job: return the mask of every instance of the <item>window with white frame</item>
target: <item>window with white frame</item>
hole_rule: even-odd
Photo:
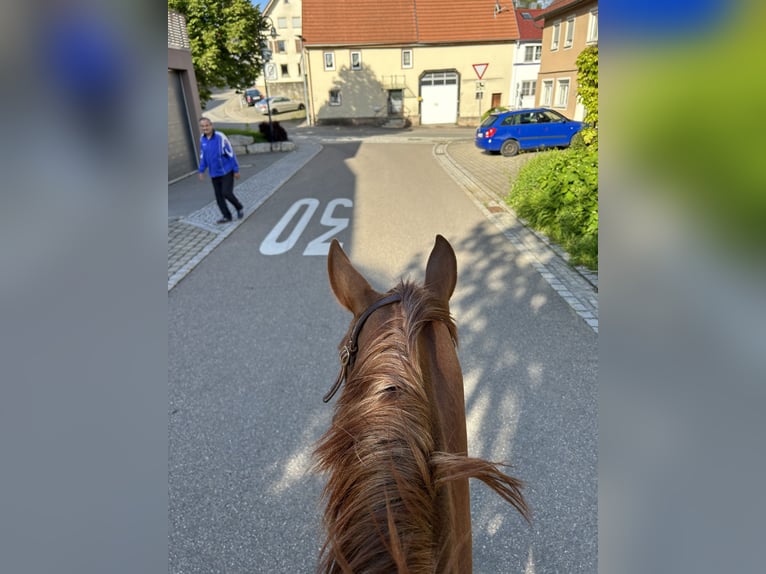
[[[535,79],[530,81],[521,81],[521,89],[520,94],[522,97],[533,96],[535,95],[536,83]]]
[[[296,28],[301,28],[301,17],[292,17],[292,27],[298,29]]]
[[[541,60],[542,46],[538,45],[531,45],[525,47],[524,62],[537,62]]]
[[[555,21],[552,27],[552,31],[551,50],[557,50],[559,46],[560,37],[561,21]]]
[[[278,28],[282,29],[287,28],[287,18],[285,17],[279,17],[277,20],[278,24]]]
[[[357,51],[351,51],[350,54],[350,66],[352,70],[362,70],[362,65],[361,52]]]
[[[598,8],[590,11],[589,22],[587,40],[590,43],[598,41]]]
[[[286,53],[286,42],[283,40],[279,40],[277,41],[276,42],[276,51],[279,53]]]
[[[570,48],[573,44],[575,23],[575,19],[573,16],[567,19],[566,26],[566,30],[565,37],[564,48]]]
[[[556,100],[556,107],[562,108],[566,108],[568,103],[569,91],[569,86],[570,82],[569,79],[561,79],[557,81]]]
[[[324,52],[323,57],[324,55],[324,69],[330,71],[335,70],[335,56],[334,52]]]
[[[541,100],[541,105],[546,106],[551,106],[553,99],[553,80],[543,80],[543,90]]]
[[[334,106],[341,106],[341,93],[339,89],[331,89],[329,93],[329,105]]]
[[[403,49],[401,53],[401,60],[402,68],[409,69],[413,67],[413,53],[411,49]]]

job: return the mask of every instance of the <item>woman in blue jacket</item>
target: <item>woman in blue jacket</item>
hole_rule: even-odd
[[[215,130],[210,119],[203,117],[200,121],[200,128],[202,132],[200,140],[200,152],[199,179],[204,181],[204,171],[208,169],[214,188],[216,201],[222,215],[222,219],[218,220],[217,224],[224,224],[232,221],[232,215],[227,205],[227,200],[236,208],[238,219],[243,219],[243,205],[233,193],[234,179],[240,179],[238,163],[230,141],[223,133]]]

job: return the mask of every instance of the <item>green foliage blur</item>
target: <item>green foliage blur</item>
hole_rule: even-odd
[[[568,149],[547,151],[531,159],[521,170],[506,200],[520,218],[533,228],[543,232],[553,241],[561,246],[570,256],[570,264],[583,265],[593,270],[598,270],[598,144],[590,145],[574,145]]]
[[[251,4],[250,0],[168,0],[168,9],[177,11],[185,16],[191,46],[192,60],[195,72],[202,108],[212,96],[211,88],[221,88],[232,87],[240,88],[252,86],[262,68],[261,53],[261,32],[265,30],[266,23],[262,18],[259,9]]]
[[[766,116],[763,112],[763,95],[766,90],[766,59],[762,58],[762,23],[766,14],[766,4],[753,2],[754,11],[731,12],[731,18],[710,34],[623,55],[620,69],[610,77],[611,95],[627,113],[615,114],[616,121],[608,128],[616,134],[615,145],[637,173],[650,175],[652,184],[642,186],[642,191],[674,211],[685,213],[714,249],[719,250],[727,260],[742,259],[749,268],[756,261],[763,262],[763,247],[766,242],[766,177],[763,139],[766,132]]]

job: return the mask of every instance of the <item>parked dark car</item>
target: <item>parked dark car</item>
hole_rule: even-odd
[[[255,105],[259,101],[264,98],[262,94],[258,89],[253,88],[247,89],[244,93],[243,98],[246,104],[251,107]]]
[[[534,108],[492,113],[482,122],[475,135],[475,145],[481,149],[496,153],[498,152],[507,157],[516,155],[520,150],[539,149],[549,147],[568,147],[574,135],[584,127],[584,122],[571,120],[554,110],[543,108]]]

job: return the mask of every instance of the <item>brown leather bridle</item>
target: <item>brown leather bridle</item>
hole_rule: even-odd
[[[339,357],[341,365],[340,372],[335,382],[329,391],[322,399],[326,403],[331,400],[347,377],[348,369],[353,366],[358,348],[357,343],[359,335],[363,326],[366,321],[376,310],[393,303],[401,301],[401,296],[397,293],[393,293],[378,300],[368,307],[360,316],[354,325],[348,339],[339,352]]]

